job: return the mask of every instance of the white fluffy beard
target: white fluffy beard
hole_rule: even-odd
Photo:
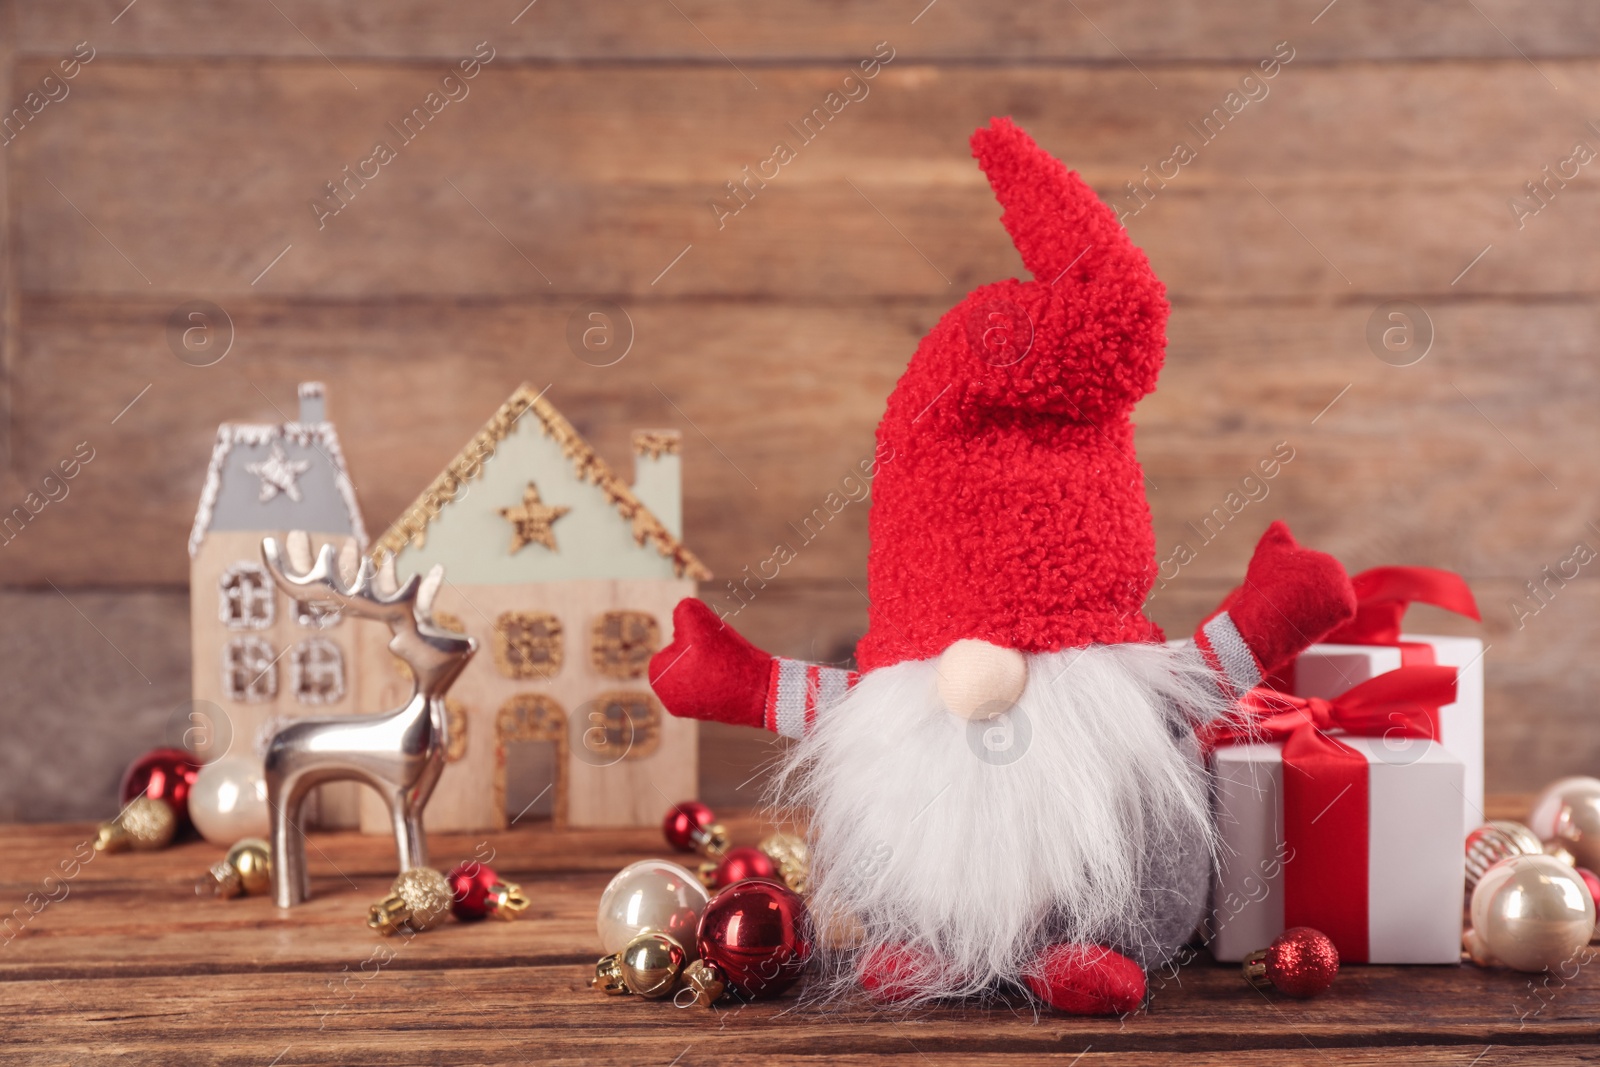
[[[1028,686],[1016,707],[993,720],[971,724],[948,713],[936,690],[936,660],[912,661],[869,672],[841,703],[820,713],[814,729],[787,755],[774,788],[779,805],[809,809],[813,916],[821,933],[821,980],[811,990],[827,1000],[857,987],[873,949],[904,944],[939,964],[912,979],[917,1001],[990,992],[1002,983],[1018,983],[1037,950],[1051,943],[1109,944],[1147,967],[1163,961],[1188,939],[1204,909],[1214,848],[1206,773],[1199,760],[1191,726],[1226,710],[1210,674],[1191,651],[1154,644],[1118,644],[1028,656]]]

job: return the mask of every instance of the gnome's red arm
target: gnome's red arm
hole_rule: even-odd
[[[787,737],[798,738],[808,732],[818,710],[838,702],[858,680],[856,672],[772,656],[752,645],[697,598],[685,598],[674,609],[674,641],[652,658],[649,667],[650,685],[675,716],[763,728]]]
[[[773,656],[753,646],[699,599],[685,598],[674,611],[674,641],[651,659],[648,675],[652,686],[672,715],[762,728],[794,739],[806,734],[818,714],[842,699],[859,678],[855,672]],[[1284,523],[1274,522],[1259,541],[1244,581],[1195,632],[1194,644],[1229,696],[1238,696],[1354,614],[1356,601],[1343,567],[1329,555],[1299,546]]]
[[[1208,665],[1217,672],[1229,696],[1238,696],[1260,684],[1267,676],[1355,615],[1356,598],[1345,570],[1332,556],[1299,546],[1285,523],[1275,520],[1259,540],[1242,585],[1233,590],[1215,612],[1196,629],[1193,642]]]

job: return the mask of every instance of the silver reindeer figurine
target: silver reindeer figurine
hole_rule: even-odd
[[[273,734],[263,763],[272,815],[272,870],[276,906],[287,908],[311,898],[301,807],[313,787],[334,780],[356,780],[371,785],[383,796],[391,813],[400,871],[427,865],[422,813],[445,763],[449,727],[443,696],[477,650],[473,638],[439,628],[433,622],[432,603],[442,583],[442,567],[435,566],[422,581],[415,574],[396,590],[382,593],[375,588],[375,570],[370,560],[361,560],[349,589],[341,582],[332,545],[323,545],[311,566],[299,574],[285,573],[279,545],[270,537],[262,541],[262,557],[277,586],[296,601],[331,605],[347,616],[384,621],[392,631],[389,650],[409,667],[415,685],[411,699],[398,710],[370,716],[328,716],[296,719]],[[309,544],[299,532],[289,535],[290,560],[309,558]]]

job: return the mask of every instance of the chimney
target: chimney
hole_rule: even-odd
[[[632,437],[635,471],[633,492],[674,537],[682,537],[682,512],[680,434],[676,429],[662,430],[634,430]]]
[[[322,382],[308,381],[300,383],[298,388],[299,406],[298,422],[303,425],[315,425],[326,421],[324,386]]]

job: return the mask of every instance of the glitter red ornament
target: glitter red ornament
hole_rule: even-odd
[[[1313,997],[1327,989],[1338,972],[1339,958],[1336,947],[1326,935],[1309,927],[1296,927],[1285,931],[1266,949],[1251,953],[1243,962],[1244,978],[1258,989],[1273,988],[1287,995],[1298,998]]]
[[[729,841],[726,829],[719,823],[711,809],[702,803],[690,800],[677,804],[668,812],[663,821],[663,833],[666,841],[674,850],[682,852],[695,852],[710,859],[720,859],[727,849]]]
[[[714,891],[724,889],[739,882],[754,879],[781,881],[776,865],[770,856],[756,848],[741,847],[730,849],[716,866],[706,881],[707,887]]]
[[[493,869],[474,861],[465,861],[454,868],[445,876],[453,894],[450,910],[457,919],[463,921],[475,921],[490,917],[512,921],[531,905],[518,885],[503,882]]]
[[[802,899],[784,886],[773,881],[749,880],[728,887],[709,902],[700,919],[697,941],[703,971],[709,968],[717,979],[725,983],[727,992],[746,1000],[769,999],[786,991],[799,977],[812,955],[813,936],[808,912]]]
[[[156,800],[163,800],[171,806],[180,833],[192,828],[188,807],[189,792],[201,767],[189,751],[173,748],[158,748],[145,753],[129,766],[122,779],[119,792],[121,804],[125,806],[134,798],[142,794]]]

